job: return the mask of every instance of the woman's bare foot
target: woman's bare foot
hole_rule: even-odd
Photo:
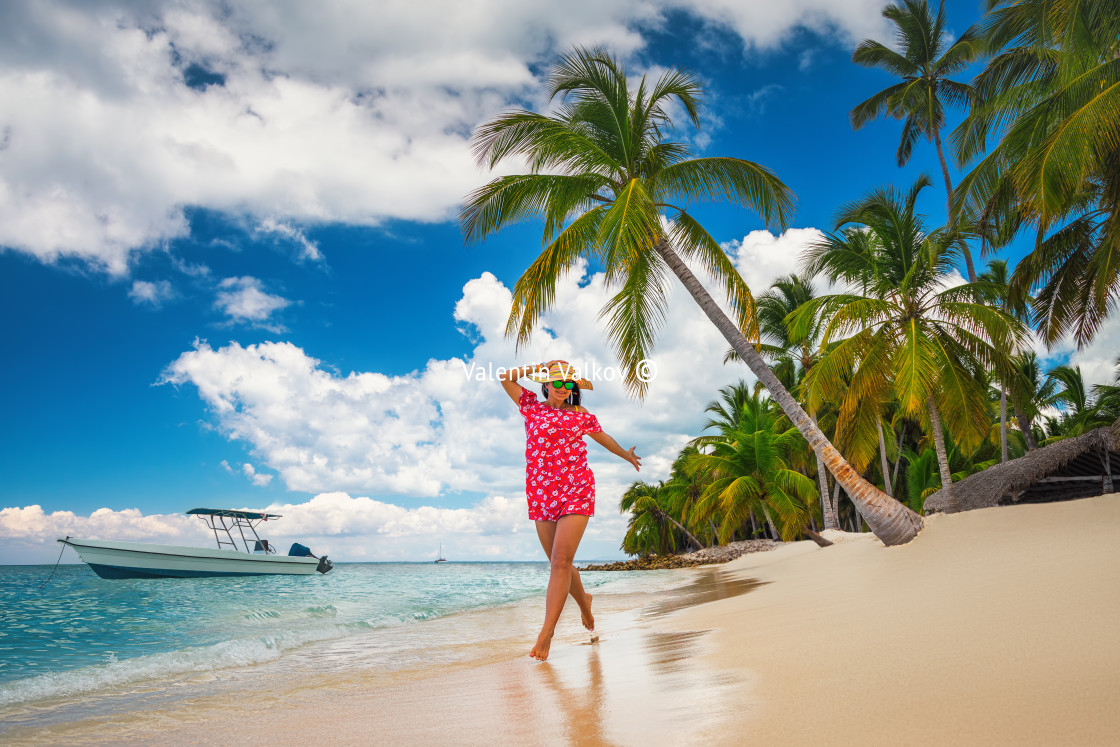
[[[589,631],[594,632],[595,622],[591,609],[592,599],[592,595],[588,593],[585,593],[586,603],[580,606],[582,624]]]
[[[544,661],[548,658],[551,641],[553,634],[542,629],[535,645],[531,651],[530,656],[540,661]]]

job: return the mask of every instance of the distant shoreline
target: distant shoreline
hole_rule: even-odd
[[[653,554],[628,560],[592,564],[580,566],[579,570],[596,572],[608,571],[663,570],[727,563],[749,553],[770,551],[779,547],[786,543],[765,539],[752,539],[680,554],[666,555]]]

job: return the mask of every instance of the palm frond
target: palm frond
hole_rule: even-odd
[[[506,328],[506,335],[515,335],[518,347],[528,341],[541,315],[551,308],[555,300],[556,284],[578,259],[596,253],[600,226],[608,209],[604,206],[595,208],[576,219],[545,249],[516,282],[512,294],[512,305]]]
[[[678,195],[688,200],[703,199],[714,201],[725,201],[754,210],[769,225],[784,230],[793,212],[795,201],[792,191],[766,167],[743,159],[724,157],[712,157],[686,160],[667,166],[650,180],[650,191],[653,196]]]

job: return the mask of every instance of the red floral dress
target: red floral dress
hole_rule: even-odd
[[[518,406],[525,420],[526,434],[526,491],[529,519],[535,521],[555,521],[561,516],[569,514],[594,515],[595,489],[594,476],[587,463],[587,449],[582,437],[587,434],[601,432],[602,428],[593,414],[555,408],[537,400],[536,395],[523,387]]]

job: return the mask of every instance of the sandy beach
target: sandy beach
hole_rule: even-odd
[[[123,716],[9,732],[12,743],[271,744],[281,739],[338,744],[668,744],[1115,744],[1120,728],[1120,537],[1120,493],[1081,501],[991,509],[931,518],[916,541],[889,549],[869,535],[836,535],[837,545],[823,549],[807,541],[744,557],[724,566],[671,571],[682,583],[670,592],[597,597],[601,642],[589,645],[572,610],[565,611],[549,663],[537,664],[527,658],[538,603],[479,613],[477,624],[493,627],[494,644],[450,666],[422,667],[387,678],[373,672],[273,684],[237,697],[211,697],[169,710],[147,709]]]

